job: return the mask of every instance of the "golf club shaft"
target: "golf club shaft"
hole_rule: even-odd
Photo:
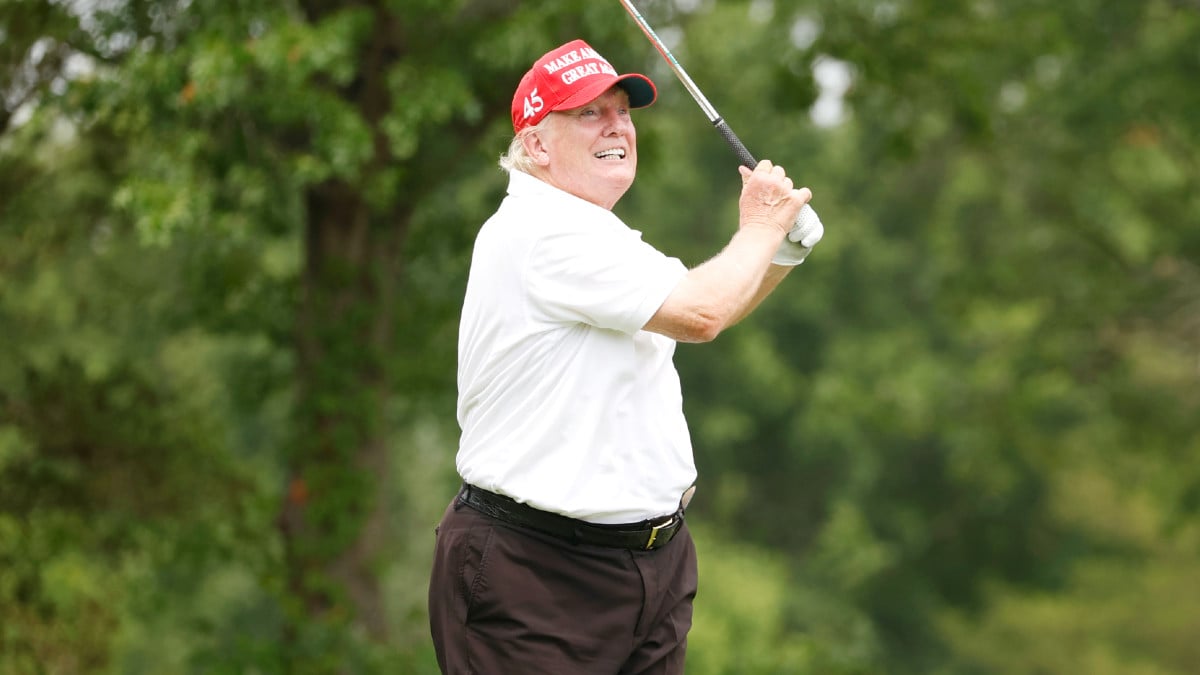
[[[741,164],[752,170],[757,166],[757,161],[708,100],[643,16],[630,0],[620,0],[621,4],[664,59],[669,67],[696,102],[709,120],[730,146]],[[797,219],[796,223],[803,235],[816,228],[820,221],[816,213],[806,203]],[[793,241],[800,240],[797,236]]]

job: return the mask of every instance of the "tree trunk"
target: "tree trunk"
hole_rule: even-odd
[[[312,188],[308,196],[307,254],[297,332],[298,377],[296,438],[289,468],[290,482],[281,520],[286,554],[288,591],[311,621],[352,623],[374,641],[385,641],[388,630],[379,580],[373,570],[384,541],[386,477],[388,462],[382,416],[390,392],[385,364],[392,342],[395,287],[402,227],[375,222],[361,196],[342,184],[328,183]]]
[[[287,591],[304,615],[291,618],[287,638],[300,642],[299,628],[311,623],[336,630],[351,628],[380,643],[389,636],[385,607],[376,568],[385,537],[388,456],[382,415],[391,392],[386,363],[393,345],[395,297],[404,229],[399,205],[382,213],[372,210],[361,190],[361,184],[331,180],[309,188],[306,202],[305,261],[296,336],[297,373],[296,436],[289,465],[289,484],[281,518],[287,569]],[[358,75],[336,93],[356,108],[375,133],[375,154],[370,166],[382,167],[393,161],[378,123],[390,106],[384,77],[397,52],[390,48],[397,29],[386,12],[378,8],[373,30],[362,46]],[[302,4],[314,22],[344,6],[312,0]],[[302,658],[305,644],[293,645],[288,658]]]

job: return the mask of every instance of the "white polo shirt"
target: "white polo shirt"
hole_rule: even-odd
[[[696,480],[690,435],[683,414],[679,378],[672,361],[674,340],[642,329],[688,270],[680,261],[658,252],[611,212],[518,171],[512,171],[506,198],[477,235],[461,319],[458,355],[458,420],[462,430],[456,465],[464,481],[545,510],[596,523],[628,523],[675,512],[682,492]]]

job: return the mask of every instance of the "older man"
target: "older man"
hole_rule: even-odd
[[[657,98],[653,82],[639,74],[621,75],[585,42],[576,39],[542,56],[519,83],[511,105],[515,136],[500,165],[509,172],[508,194],[477,236],[461,319],[458,418],[462,431],[456,462],[464,486],[447,509],[439,527],[429,594],[431,629],[440,666],[446,674],[681,674],[697,582],[695,550],[683,516],[696,474],[673,354],[676,342],[708,342],[753,310],[809,252],[785,237],[811,192],[795,188],[783,169],[764,160],[753,171],[743,168],[738,228],[724,249],[694,270],[654,249],[610,211],[634,181],[637,165],[636,132],[630,110],[650,105]]]

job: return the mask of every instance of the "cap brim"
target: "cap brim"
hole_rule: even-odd
[[[634,73],[622,75],[612,80],[604,80],[588,86],[576,92],[571,96],[560,102],[553,110],[558,111],[571,109],[587,104],[614,86],[618,86],[625,90],[629,97],[630,107],[634,109],[646,107],[652,104],[656,99],[657,94],[655,85],[644,75]]]
[[[657,96],[656,87],[650,79],[640,74],[627,74],[618,78],[617,85],[622,87],[629,94],[630,108],[641,108],[649,106],[655,101]]]

